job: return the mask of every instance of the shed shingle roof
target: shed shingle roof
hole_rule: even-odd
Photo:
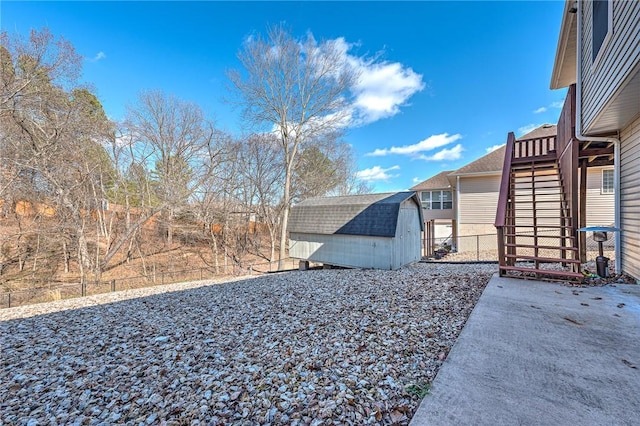
[[[452,187],[448,177],[447,176],[453,172],[449,170],[441,172],[434,176],[410,188],[412,190],[419,191],[423,190],[440,189]]]
[[[292,207],[287,228],[289,232],[297,233],[354,235],[388,237],[394,237],[401,203],[413,197],[420,214],[420,203],[414,191],[405,192],[331,197],[321,197],[308,199]]]

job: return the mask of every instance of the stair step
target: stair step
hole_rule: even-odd
[[[531,186],[522,186],[522,184],[526,183],[530,183],[528,182],[515,182],[511,184],[511,188],[513,189],[520,190],[532,190],[535,188],[536,190],[541,189],[562,189],[561,185],[547,185],[537,186],[539,185]]]
[[[543,161],[520,161],[517,163],[512,165],[512,170],[525,170],[534,169],[538,170],[545,169],[558,169],[558,164],[554,161],[548,161],[548,158]]]
[[[512,183],[527,183],[531,181],[540,183],[549,182],[561,182],[560,176],[554,175],[528,175],[516,173],[511,174],[512,179],[516,179]]]
[[[532,219],[530,220],[536,219],[540,220],[551,219],[568,220],[572,218],[565,216],[524,216],[520,215],[514,216],[507,215],[504,219],[521,219],[519,220]],[[542,226],[544,225],[540,225],[538,226]],[[517,226],[519,225],[514,225]]]
[[[512,225],[508,224],[505,224],[504,227],[507,228],[532,228],[536,229],[540,228],[559,229],[568,229],[573,227],[569,225],[528,225],[516,224]]]
[[[565,239],[575,239],[575,237],[573,236],[550,235],[524,234],[504,233],[505,237],[512,237],[529,238],[533,238],[535,237],[540,238],[544,238],[548,239],[552,238]]]
[[[581,273],[577,272],[539,269],[530,268],[514,266],[499,266],[500,271],[512,271],[528,273],[532,273],[544,275],[548,275],[562,277],[569,277],[579,279],[581,280],[585,278]]]
[[[546,208],[542,207],[536,208],[519,207],[515,210],[518,211],[555,211],[562,210],[559,208]]]
[[[520,200],[526,200],[526,198],[534,199],[542,201],[563,201],[563,192],[548,193],[550,192],[540,193],[536,192],[535,194],[530,192],[525,194],[523,191],[514,191],[516,192],[511,192],[510,196],[513,198],[517,198]]]
[[[566,247],[554,246],[541,245],[525,244],[512,244],[508,243],[504,245],[507,247],[524,248],[528,248],[535,249],[535,248],[543,250],[549,250],[570,251],[576,252],[579,250],[575,247],[565,246]]]
[[[528,203],[561,203],[564,201],[562,200],[511,200],[512,203],[517,203],[521,204]]]
[[[581,264],[580,260],[576,259],[571,259],[553,258],[547,257],[533,256],[513,254],[506,254],[505,257],[510,258],[524,260],[528,260],[546,263],[562,263]]]

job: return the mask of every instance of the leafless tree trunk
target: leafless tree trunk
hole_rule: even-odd
[[[344,52],[336,42],[327,41],[319,43],[310,34],[303,40],[294,39],[282,26],[268,28],[266,39],[260,35],[247,42],[237,56],[244,67],[245,75],[235,69],[228,74],[238,97],[238,102],[243,108],[245,118],[252,124],[269,131],[276,129],[284,154],[284,181],[279,263],[279,268],[283,270],[286,247],[286,236],[291,196],[291,178],[298,149],[308,141],[339,130],[344,127],[349,115],[348,108],[349,90],[359,77],[347,61]]]

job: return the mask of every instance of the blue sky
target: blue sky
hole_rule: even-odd
[[[342,39],[349,47],[347,53],[360,65],[363,81],[360,91],[361,110],[370,120],[348,130],[345,140],[355,148],[360,176],[372,183],[377,192],[405,189],[444,170],[456,169],[486,154],[490,148],[505,142],[509,130],[519,135],[542,123],[556,123],[566,91],[550,91],[549,84],[564,1],[326,2],[115,2],[111,1],[93,2],[19,2],[2,0],[0,4],[0,26],[4,32],[27,34],[31,28],[49,27],[53,34],[68,39],[84,58],[82,81],[91,84],[110,118],[123,119],[128,104],[133,104],[140,90],[157,89],[197,103],[214,118],[219,128],[239,134],[241,114],[222,99],[229,94],[226,70],[239,67],[236,55],[247,36],[265,31],[267,25],[284,23],[299,37],[310,31],[316,39]]]

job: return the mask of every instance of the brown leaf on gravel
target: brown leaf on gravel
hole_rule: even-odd
[[[403,413],[397,410],[393,410],[390,414],[390,417],[393,423],[398,423],[402,421],[405,417]]]
[[[625,359],[622,359],[622,362],[629,367],[633,369],[637,369],[637,367],[636,366]]]
[[[562,318],[569,322],[576,325],[584,325],[584,324],[577,321],[571,318],[567,317],[564,317]]]
[[[0,339],[3,343],[0,394],[15,393],[9,404],[2,404],[2,415],[19,420],[36,392],[55,415],[49,419],[40,405],[32,408],[32,418],[39,424],[71,424],[70,408],[78,405],[104,416],[102,424],[160,424],[310,424],[321,418],[324,424],[407,424],[421,401],[407,395],[407,384],[432,382],[496,266],[419,264],[394,271],[338,270],[294,272],[223,283],[185,283],[116,293],[0,311]],[[65,389],[52,384],[66,382]],[[54,333],[52,323],[60,330]]]

